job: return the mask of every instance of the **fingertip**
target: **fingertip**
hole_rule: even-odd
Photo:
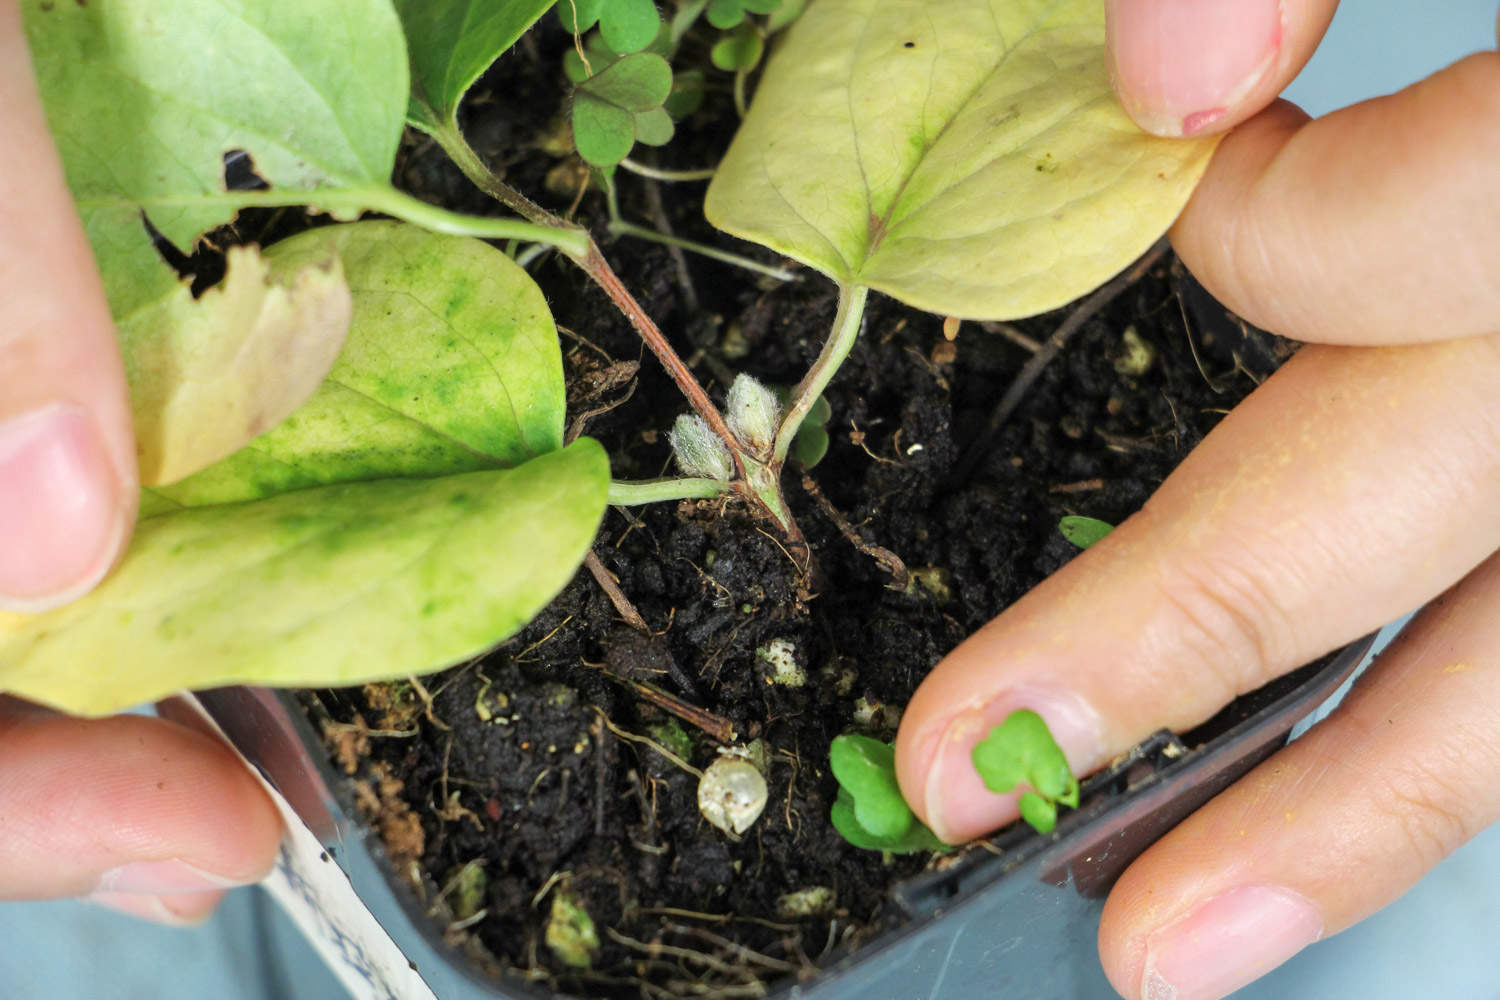
[[[0,609],[29,612],[45,610],[75,599],[93,588],[117,561],[129,532],[135,509],[135,492],[122,483],[93,415],[78,405],[52,404],[0,421]]]
[[[160,895],[120,892],[97,892],[86,898],[86,902],[154,923],[175,927],[189,927],[198,926],[206,922],[216,909],[226,893],[220,890],[190,894]]]
[[[1129,116],[1146,131],[1165,137],[1191,137],[1221,133],[1248,119],[1270,103],[1303,66],[1322,37],[1336,5],[1335,0],[1107,0],[1106,11],[1108,67],[1121,103]]]

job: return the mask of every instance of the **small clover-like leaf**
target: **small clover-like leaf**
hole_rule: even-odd
[[[575,89],[572,119],[576,147],[585,161],[597,167],[613,166],[626,156],[636,141],[660,145],[671,138],[673,124],[661,107],[671,92],[673,80],[670,64],[658,54],[641,52],[625,56],[583,81]]]
[[[751,24],[743,24],[724,35],[715,43],[710,52],[711,61],[717,68],[727,71],[748,71],[758,64],[764,52],[764,40],[760,32]]]
[[[681,120],[697,111],[702,105],[705,93],[705,77],[701,70],[687,70],[674,75],[671,93],[663,105],[666,111],[676,120]]]
[[[776,12],[783,0],[710,0],[705,13],[706,18],[713,27],[723,30],[734,28],[742,23],[748,13],[765,14]]]
[[[824,458],[830,445],[830,437],[825,427],[833,412],[825,397],[819,396],[811,406],[794,436],[789,455],[805,470],[813,468]],[[790,404],[791,390],[789,386],[777,385],[772,388],[783,408]]]
[[[1084,516],[1068,515],[1061,518],[1058,525],[1060,533],[1072,544],[1083,549],[1088,548],[1102,539],[1113,530],[1113,526],[1104,521]]]
[[[1036,713],[1029,710],[1019,710],[1012,713],[972,750],[972,761],[988,789],[997,794],[1009,793],[1024,785],[1034,794],[1029,801],[1024,791],[1019,804],[1023,817],[1041,832],[1050,832],[1051,822],[1044,831],[1032,818],[1045,819],[1050,809],[1055,818],[1055,802],[1076,807],[1079,801],[1080,788],[1063,752],[1054,739],[1044,720]]]
[[[808,0],[781,0],[766,22],[766,29],[768,33],[775,33],[788,26],[798,18],[806,8]]]
[[[656,39],[661,28],[661,21],[653,0],[559,0],[557,7],[559,18],[564,28],[579,36],[597,23],[603,40],[614,52],[625,54],[638,52],[646,48]]]

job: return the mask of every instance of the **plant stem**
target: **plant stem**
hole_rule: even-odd
[[[563,221],[507,185],[488,168],[456,129],[445,128],[433,133],[433,137],[470,180],[481,190],[522,214],[535,225],[555,233],[552,239],[522,236],[556,246],[570,257],[611,299],[656,356],[692,406],[729,448],[741,476],[745,471],[744,448],[729,429],[722,416],[653,321],[619,280],[587,231]],[[579,240],[565,245],[555,237],[559,231]]]
[[[619,162],[619,166],[632,173],[651,179],[666,182],[693,182],[713,179],[717,168],[702,168],[694,170],[669,170],[655,167],[635,161],[627,157]]]
[[[763,264],[747,257],[697,242],[666,234],[634,224],[616,217],[609,224],[610,233],[619,236],[629,236],[679,248],[782,281],[795,281],[798,276],[786,269]]]
[[[862,326],[864,308],[869,291],[868,287],[840,285],[839,304],[831,333],[818,358],[791,394],[788,410],[777,433],[772,460],[773,465],[779,469],[785,461],[793,440],[804,419],[850,351]]]
[[[610,481],[607,503],[614,506],[631,506],[685,499],[706,499],[721,495],[731,490],[731,483],[703,478],[664,478],[644,481]]]

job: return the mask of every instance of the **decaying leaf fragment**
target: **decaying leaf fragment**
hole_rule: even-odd
[[[336,360],[349,328],[353,303],[337,256],[329,252],[326,262],[299,270],[286,285],[271,277],[269,265],[253,247],[230,248],[224,281],[195,301],[187,285],[179,284],[167,297],[134,312],[118,325],[127,370],[142,484],[149,486],[171,484],[233,453],[290,414],[316,390]]]
[[[1104,0],[817,0],[798,20],[768,65],[748,115],[711,184],[704,209],[714,225],[812,266],[844,285],[864,285],[943,316],[979,319],[1019,318],[1060,306],[1109,279],[1148,248],[1174,220],[1206,166],[1216,140],[1167,140],[1145,134],[1129,120],[1113,95],[1105,65]]]

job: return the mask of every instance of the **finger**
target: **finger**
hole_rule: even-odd
[[[86,720],[0,707],[0,898],[17,899],[81,896],[170,922],[194,921],[205,915],[224,888],[257,882],[271,866],[280,838],[280,821],[268,799],[241,762],[216,741],[171,722],[136,716]]]
[[[42,113],[15,2],[0,0],[0,129],[7,138],[0,146],[0,610],[34,610],[62,603],[90,589],[107,572],[121,550],[134,519],[137,493],[133,443],[123,371],[102,288]]]
[[[1500,337],[1405,348],[1305,348],[1219,425],[1138,514],[1059,571],[949,655],[920,686],[904,715],[897,743],[897,772],[904,794],[921,816],[950,843],[971,838],[1015,817],[1014,798],[986,791],[969,760],[973,745],[1014,710],[1028,708],[1045,718],[1076,771],[1089,772],[1163,725],[1181,731],[1204,720],[1233,697],[1395,618],[1456,581],[1500,545],[1500,397]]]
[[[1311,122],[1291,105],[1279,104],[1241,127],[1221,143],[1202,182],[1172,232],[1173,245],[1195,275],[1227,306],[1257,325],[1300,340],[1350,344],[1404,343],[1489,334],[1500,330],[1500,198],[1496,198],[1496,165],[1500,163],[1500,52],[1476,54],[1397,94],[1352,106]]]
[[[1122,106],[1143,129],[1165,137],[1225,132],[1268,105],[1301,70],[1321,40],[1337,5],[1337,0],[1108,0],[1106,5],[1109,69]]]
[[[1203,808],[1138,859],[1117,884],[1105,908],[1100,933],[1101,958],[1113,984],[1126,996],[1205,1000],[1221,997],[1275,967],[1319,937],[1337,933],[1394,900],[1437,863],[1500,815],[1500,609],[1500,559],[1497,555],[1424,612],[1374,665],[1332,716]]]

